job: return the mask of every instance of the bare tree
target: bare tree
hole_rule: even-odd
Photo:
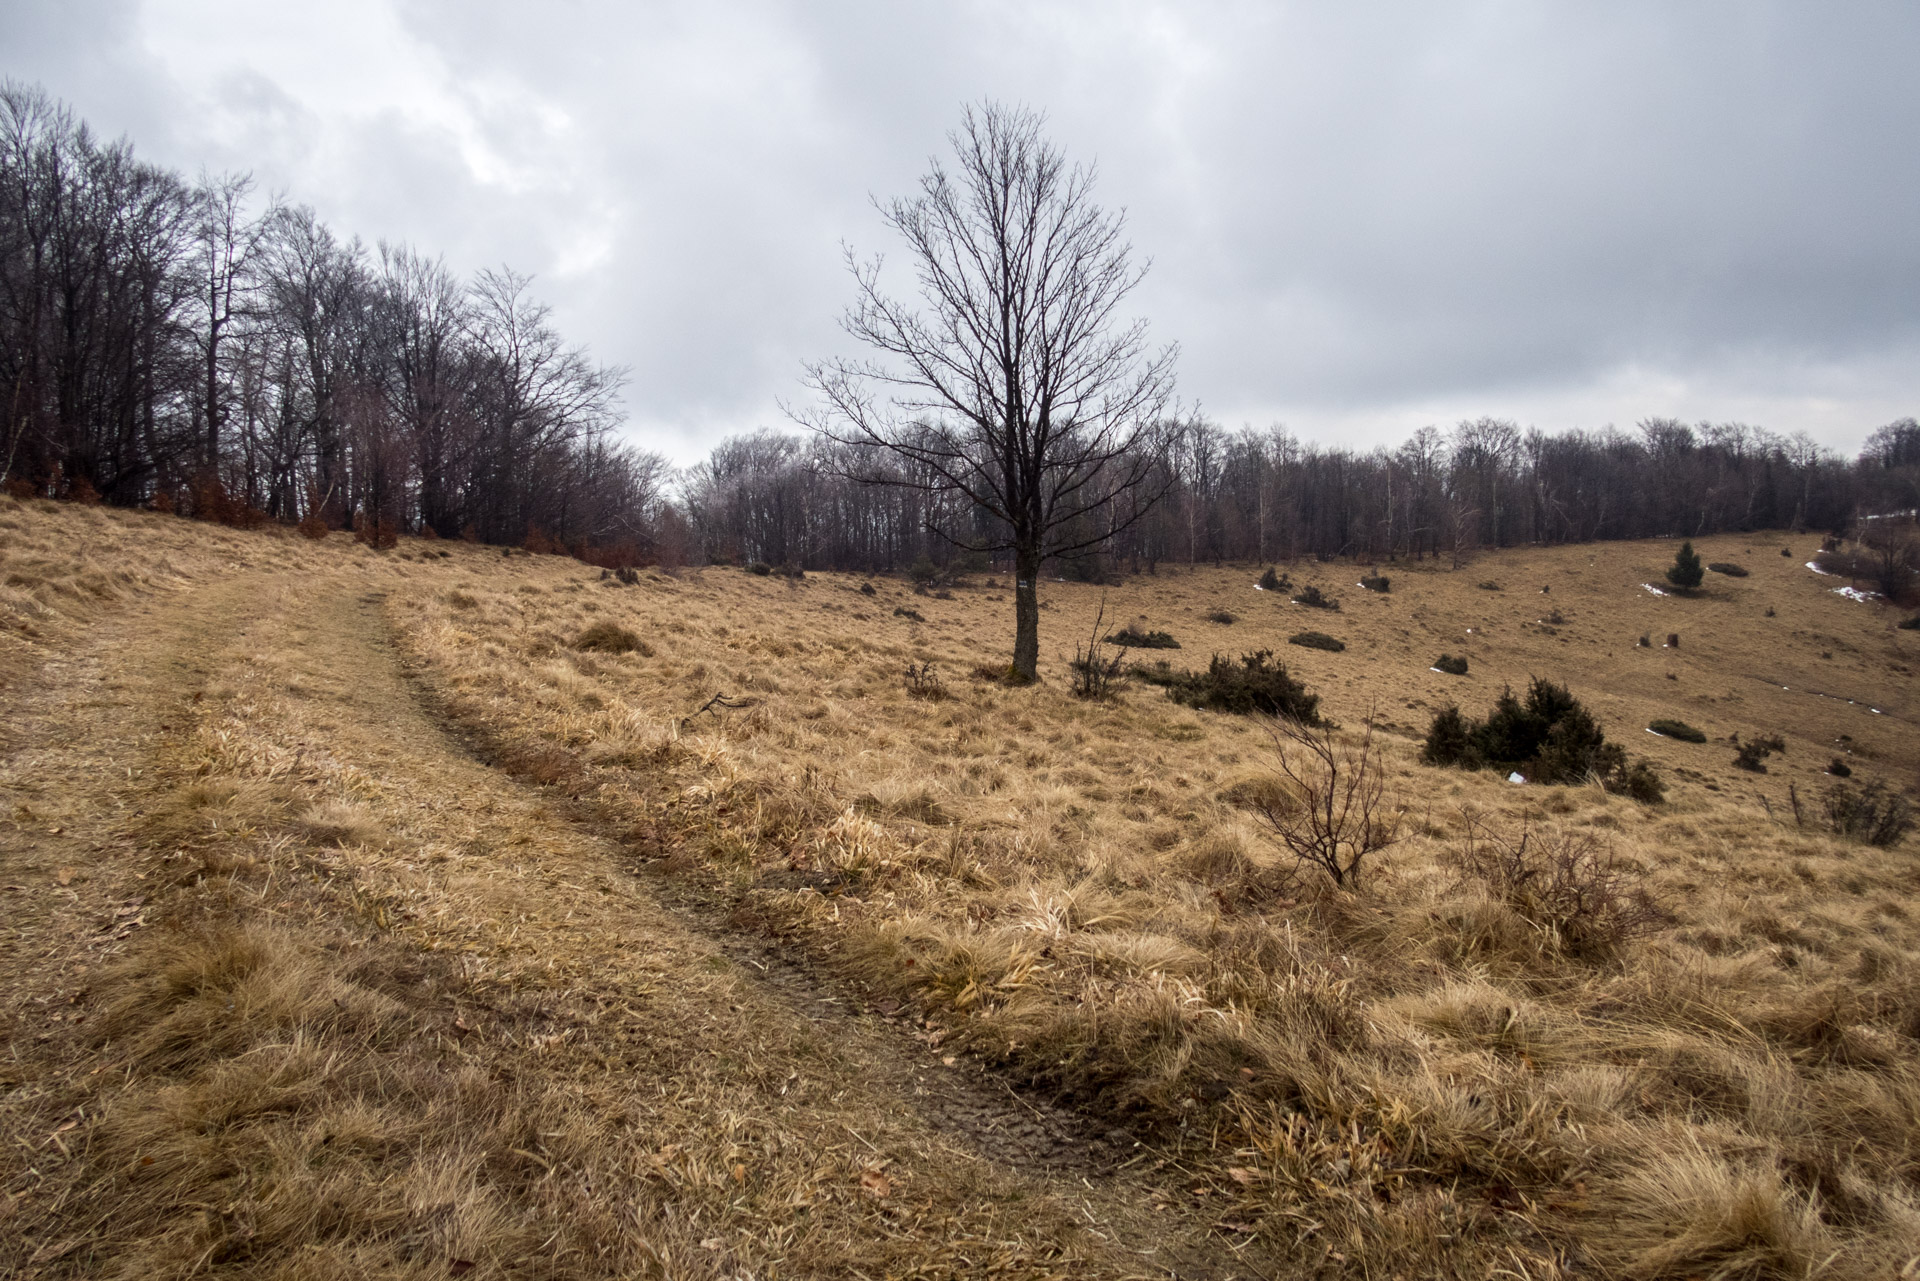
[[[268,218],[250,218],[245,206],[253,185],[249,174],[226,174],[215,178],[204,174],[191,193],[191,270],[198,314],[194,328],[202,369],[201,410],[203,417],[198,463],[205,469],[217,468],[221,458],[222,430],[233,394],[221,357],[222,340],[247,307],[253,256],[259,247]]]
[[[878,356],[809,364],[806,379],[822,404],[795,416],[836,442],[879,447],[909,464],[903,469],[854,473],[854,479],[959,492],[990,519],[983,528],[935,531],[961,546],[1012,551],[1016,577],[1013,673],[1033,680],[1038,664],[1038,576],[1045,557],[1089,551],[1145,510],[1145,504],[1113,502],[1155,481],[1153,438],[1172,393],[1175,347],[1149,352],[1144,321],[1121,322],[1117,309],[1146,269],[1132,265],[1122,217],[1092,203],[1093,169],[1071,166],[1042,135],[1043,118],[1030,110],[990,103],[967,111],[951,139],[958,167],[951,173],[936,159],[916,195],[880,206],[884,219],[909,245],[924,311],[883,292],[880,261],[847,260],[859,293],[842,326]]]

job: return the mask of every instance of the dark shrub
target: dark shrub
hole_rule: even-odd
[[[1309,693],[1302,684],[1289,676],[1283,664],[1275,662],[1271,651],[1263,650],[1244,655],[1237,661],[1215,654],[1206,673],[1184,673],[1167,684],[1169,696],[1176,701],[1198,709],[1240,714],[1260,713],[1281,716],[1310,725],[1319,725],[1318,695]]]
[[[1390,592],[1390,580],[1387,576],[1377,575],[1365,576],[1359,581],[1359,585],[1366,590],[1384,594]]]
[[[1904,630],[1920,630],[1920,614],[1898,622],[1897,627]]]
[[[1606,782],[1607,790],[1624,795],[1643,803],[1658,803],[1665,799],[1664,784],[1650,762],[1644,758],[1637,758],[1620,773]]]
[[[1727,576],[1742,578],[1749,576],[1749,571],[1740,565],[1727,562],[1714,562],[1707,565],[1710,571]]]
[[[1784,753],[1785,745],[1781,735],[1756,737],[1739,746],[1733,763],[1736,767],[1750,772],[1767,773],[1767,768],[1763,761],[1769,754]]]
[[[574,643],[574,648],[582,651],[618,654],[636,652],[648,657],[652,657],[652,650],[634,632],[609,621],[602,621],[591,626],[581,633]]]
[[[1345,643],[1322,632],[1307,631],[1291,635],[1288,643],[1299,646],[1332,652],[1342,652],[1346,648]]]
[[[805,579],[805,572],[803,568],[794,564],[788,563],[780,566],[774,571],[780,576],[790,581],[800,581]]]
[[[1647,726],[1652,732],[1667,737],[1693,743],[1704,743],[1708,739],[1704,732],[1682,721],[1671,719],[1655,719]]]
[[[1469,662],[1465,656],[1455,656],[1443,654],[1432,665],[1434,669],[1444,673],[1459,676],[1466,676],[1469,671]]]
[[[1503,586],[1497,582],[1489,580],[1479,582],[1478,587],[1483,590],[1498,592],[1504,590]]]
[[[1209,621],[1223,625],[1230,625],[1238,621],[1237,616],[1226,610],[1213,610],[1206,616]]]
[[[1670,648],[1676,648],[1680,647],[1680,637],[1678,633],[1669,633],[1666,642],[1666,646]]]
[[[1294,603],[1307,607],[1338,611],[1340,607],[1338,600],[1326,597],[1317,586],[1309,585],[1292,597]]]
[[[1426,763],[1471,768],[1489,767],[1518,772],[1532,782],[1550,784],[1579,783],[1596,776],[1608,790],[1643,800],[1663,799],[1661,784],[1648,762],[1629,763],[1623,747],[1607,742],[1596,718],[1564,687],[1535,677],[1524,702],[1505,688],[1485,722],[1472,721],[1452,706],[1435,715],[1421,757]]]
[[[1189,674],[1175,671],[1165,659],[1152,664],[1135,664],[1129,668],[1128,675],[1147,684],[1168,688],[1184,678]]]
[[[1784,557],[1791,557],[1792,554],[1790,548],[1782,547],[1780,550],[1780,554]]]
[[[896,607],[892,616],[906,618],[914,622],[925,622],[924,618],[917,610],[906,607]]]
[[[614,577],[621,584],[627,586],[637,585],[640,576],[635,568],[622,566],[614,571]]]
[[[1636,643],[1636,647],[1647,648],[1651,647],[1650,635],[1643,633]]]
[[[871,582],[861,584],[859,590],[862,595],[873,596],[877,595],[877,590]]]
[[[1269,592],[1286,591],[1291,589],[1290,576],[1279,574],[1274,566],[1269,566],[1264,572],[1258,581],[1259,587]]]
[[[1421,760],[1430,765],[1476,769],[1482,764],[1474,740],[1474,723],[1464,716],[1457,706],[1449,706],[1435,714],[1421,752]]]
[[[908,577],[915,585],[926,586],[934,582],[939,575],[938,569],[929,558],[922,556],[909,568]]]
[[[745,566],[748,573],[758,576],[770,576],[773,571],[771,566],[763,562],[754,561]]]
[[[1852,773],[1851,769],[1842,758],[1836,757],[1830,761],[1826,771],[1829,775],[1841,778],[1851,777]]]
[[[1686,541],[1676,554],[1675,563],[1666,572],[1666,579],[1671,585],[1684,591],[1689,591],[1699,587],[1704,576],[1701,558],[1694,550],[1690,541]]]
[[[1914,825],[1912,805],[1906,798],[1892,791],[1883,780],[1875,780],[1857,788],[1848,784],[1837,784],[1830,788],[1824,799],[1824,807],[1833,832],[1849,839],[1880,847],[1890,847],[1898,843]]]
[[[1123,629],[1110,634],[1106,639],[1107,643],[1128,647],[1156,649],[1177,649],[1182,647],[1169,633],[1162,631],[1143,631],[1134,623]]]

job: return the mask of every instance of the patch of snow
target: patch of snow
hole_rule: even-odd
[[[1430,667],[1429,670],[1440,674],[1449,674],[1436,667]]]
[[[1507,781],[1512,784],[1525,784],[1527,781],[1523,775],[1516,771],[1509,774]]]
[[[1825,576],[1838,576],[1828,571],[1827,571],[1818,566],[1815,562],[1810,561],[1805,563],[1806,568],[1818,574]]]
[[[1835,594],[1839,594],[1848,599],[1861,603],[1866,603],[1880,598],[1881,594],[1876,592],[1864,592],[1849,586],[1835,589]]]
[[[1880,709],[1874,708],[1869,708],[1870,712],[1876,715],[1880,715],[1884,714]]]
[[[1669,593],[1660,589],[1649,583],[1642,583],[1643,588],[1655,596],[1664,597],[1669,595]]]
[[[1262,591],[1267,591],[1266,587],[1256,584],[1255,590]]]

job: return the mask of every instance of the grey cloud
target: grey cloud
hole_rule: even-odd
[[[627,400],[637,437],[687,459],[727,432],[778,422],[801,361],[839,347],[835,318],[849,297],[839,249],[890,250],[866,197],[907,193],[966,101],[995,95],[1044,108],[1069,155],[1100,162],[1102,199],[1129,208],[1133,242],[1156,266],[1136,300],[1159,338],[1182,342],[1182,391],[1235,422],[1283,419],[1307,436],[1387,440],[1428,414],[1495,412],[1554,428],[1659,414],[1746,418],[1850,448],[1879,421],[1920,409],[1920,99],[1909,87],[1920,44],[1920,10],[1894,3],[1815,7],[1787,4],[955,4],[525,5],[404,0],[391,13],[419,87],[370,112],[310,65],[290,88],[241,32],[204,54],[215,81],[187,80],[140,41],[174,6],[28,4],[4,51],[6,73],[40,80],[101,126],[180,166],[250,167],[353,234],[414,240],[464,270],[504,262],[534,273],[567,332],[634,373]]]

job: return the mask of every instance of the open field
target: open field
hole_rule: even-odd
[[[1844,843],[1818,823],[1829,759],[1910,790],[1920,759],[1914,633],[1805,568],[1813,540],[1775,535],[1703,539],[1703,556],[1748,567],[1690,600],[1653,595],[1672,543],[1610,544],[1485,555],[1461,570],[1390,565],[1391,593],[1363,593],[1352,565],[1293,566],[1343,605],[1314,612],[1253,588],[1260,567],[1213,568],[1043,589],[1043,684],[1002,686],[1012,600],[983,576],[937,600],[893,581],[815,574],[796,584],[715,568],[621,585],[574,561],[409,541],[395,554],[117,512],[0,500],[7,828],[6,1227],[0,1265],[30,1275],[823,1275],[1891,1277],[1920,1257],[1920,951],[1914,850]],[[1063,668],[1104,599],[1108,618],[1174,634],[1176,667],[1266,647],[1309,683],[1351,743],[1371,719],[1407,833],[1356,893],[1293,879],[1248,801],[1272,785],[1274,745],[1257,723],[1182,708],[1140,683],[1105,704],[1070,698]],[[1476,714],[1533,674],[1563,681],[1669,783],[1665,804],[1420,766],[1418,736],[1448,701]],[[1468,834],[1519,842],[1538,850],[1591,840],[1659,911],[1597,931],[1466,867]],[[1786,737],[1764,776],[1733,769],[1733,735]],[[903,669],[930,660],[947,696],[910,697]],[[597,623],[633,632],[627,653],[577,647]],[[1641,732],[1663,716],[1706,731],[1699,745]],[[1339,654],[1284,643],[1309,627],[1345,641]],[[1465,678],[1428,670],[1442,652],[1470,659]]]

